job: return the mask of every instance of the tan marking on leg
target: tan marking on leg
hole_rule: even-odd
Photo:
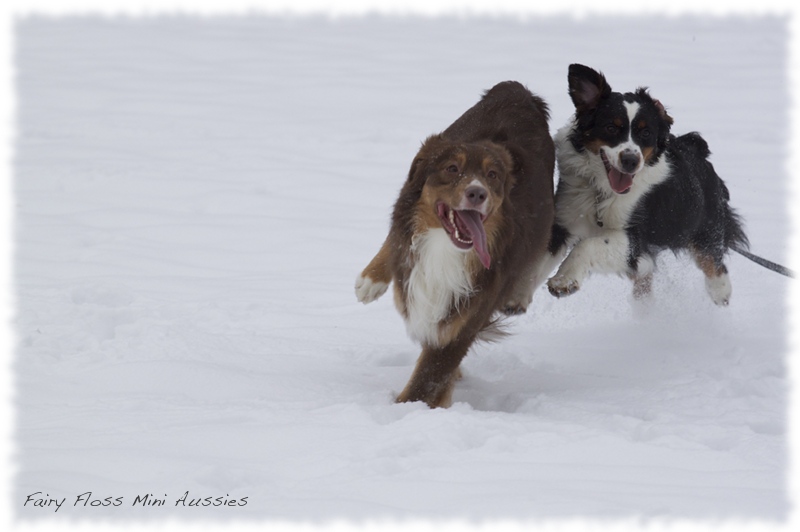
[[[727,306],[730,300],[732,289],[726,266],[714,260],[714,258],[693,248],[691,252],[697,265],[705,275],[705,283],[707,292],[716,305]]]
[[[693,248],[692,247],[691,252],[695,262],[707,278],[715,278],[727,273],[726,267],[722,264],[717,265],[714,259],[709,255],[703,254],[699,251]]]
[[[390,252],[389,245],[389,238],[387,237],[379,251],[372,260],[362,272],[362,277],[371,279],[374,282],[381,282],[389,284],[391,280],[391,273],[388,266]]]

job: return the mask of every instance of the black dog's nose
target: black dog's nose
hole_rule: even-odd
[[[638,153],[629,150],[625,150],[620,153],[619,158],[622,169],[625,173],[633,173],[639,165],[640,159]]]
[[[469,186],[465,191],[465,195],[468,201],[471,205],[475,207],[479,206],[484,203],[488,195],[487,189],[479,186]]]

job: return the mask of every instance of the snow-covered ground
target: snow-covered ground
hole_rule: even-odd
[[[15,238],[17,470],[11,504],[18,518],[111,519],[284,519],[299,522],[424,519],[665,518],[784,521],[789,513],[787,421],[788,402],[786,297],[791,282],[736,255],[728,261],[735,291],[730,308],[716,309],[704,292],[702,274],[685,258],[662,255],[652,304],[633,305],[627,280],[595,276],[574,296],[557,301],[540,287],[528,314],[510,321],[513,337],[471,350],[450,410],[430,410],[422,404],[392,404],[419,355],[388,296],[366,307],[356,302],[352,282],[386,236],[390,209],[422,138],[444,129],[497,81],[517,79],[550,102],[553,132],[573,113],[566,89],[567,64],[578,61],[603,71],[614,89],[629,90],[644,84],[668,107],[678,133],[699,129],[710,143],[715,167],[727,182],[757,254],[782,262],[787,258],[788,29],[780,18],[493,18],[253,17],[23,18],[14,25],[18,133],[14,167]],[[237,506],[188,507],[190,499],[233,500]],[[61,508],[35,506],[27,497],[65,500]],[[147,494],[167,502],[164,506],[133,504]]]

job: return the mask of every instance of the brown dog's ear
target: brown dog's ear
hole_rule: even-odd
[[[568,69],[568,78],[569,94],[578,113],[594,110],[603,98],[607,98],[611,94],[611,89],[602,73],[580,64],[571,64]]]
[[[522,165],[523,157],[513,145],[492,144],[496,155],[499,161],[503,166],[507,176],[505,183],[506,189],[506,196],[510,191],[516,182],[516,176],[522,172]]]
[[[512,145],[506,145],[493,141],[485,141],[481,143],[487,150],[489,150],[508,175],[512,175],[519,172],[521,168],[521,160],[518,153],[513,149]]]
[[[408,177],[401,190],[393,211],[393,228],[397,223],[401,227],[410,228],[408,219],[419,199],[428,177],[434,169],[436,159],[441,153],[445,142],[440,135],[434,135],[427,138],[414,158],[410,167]]]
[[[425,163],[425,160],[417,156],[412,162],[408,175],[407,182],[411,182],[416,174],[417,174],[419,170],[421,165]]]
[[[423,143],[420,149],[412,162],[407,181],[410,182],[414,180],[415,176],[420,175],[426,175],[429,171],[430,166],[441,151],[444,141],[439,134],[429,136]]]

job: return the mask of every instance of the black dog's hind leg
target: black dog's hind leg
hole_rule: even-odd
[[[705,284],[707,292],[716,305],[725,306],[729,304],[732,291],[732,286],[729,278],[727,269],[722,260],[722,253],[714,253],[706,251],[696,247],[691,247],[691,253],[695,262],[705,276]]]

